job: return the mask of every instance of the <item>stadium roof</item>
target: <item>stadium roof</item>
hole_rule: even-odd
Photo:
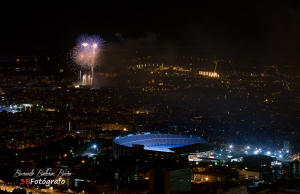
[[[198,145],[197,148],[200,145],[206,145],[207,143],[206,141],[199,137],[190,137],[171,134],[158,134],[146,133],[143,133],[139,134],[130,134],[126,136],[114,138],[114,142],[121,145],[129,147],[134,147],[135,145],[139,145],[143,146],[145,150],[148,150],[164,152],[173,152],[178,148],[189,147],[192,145]]]

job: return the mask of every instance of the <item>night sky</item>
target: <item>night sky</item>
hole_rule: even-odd
[[[213,1],[197,3],[188,3],[184,1],[180,4],[171,1],[167,4],[151,3],[146,4],[143,0],[140,4],[132,3],[121,3],[115,2],[109,5],[83,1],[79,3],[71,1],[67,5],[43,3],[36,4],[18,3],[2,6],[1,21],[2,25],[1,32],[0,56],[10,55],[33,50],[46,50],[65,51],[72,47],[77,36],[83,33],[98,34],[111,43],[117,40],[116,33],[120,32],[124,39],[135,39],[145,36],[147,32],[154,32],[160,45],[164,45],[199,48],[211,50],[217,54],[227,54],[231,56],[278,58],[290,63],[297,64],[300,59],[298,55],[300,47],[300,4],[295,1]]]

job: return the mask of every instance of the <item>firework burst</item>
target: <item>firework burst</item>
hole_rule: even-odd
[[[78,65],[84,70],[88,70],[88,74],[86,76],[85,74],[81,75],[81,69],[80,72],[80,79],[81,83],[83,80],[83,84],[91,85],[93,84],[94,68],[98,63],[98,62],[104,43],[103,39],[98,36],[94,35],[91,36],[87,35],[83,35],[78,38],[77,43],[77,44],[73,50],[73,61]]]

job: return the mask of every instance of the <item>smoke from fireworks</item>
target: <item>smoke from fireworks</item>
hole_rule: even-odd
[[[81,69],[80,72],[80,81],[84,84],[93,85],[94,68],[97,64],[97,62],[100,56],[99,56],[103,47],[104,42],[103,39],[98,36],[94,35],[90,36],[84,35],[78,38],[77,43],[77,44],[73,50],[73,59],[76,64],[80,65],[82,69],[88,70],[88,75],[81,75]]]

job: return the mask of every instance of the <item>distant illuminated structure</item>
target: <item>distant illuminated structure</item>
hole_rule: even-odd
[[[218,78],[221,76],[219,74],[215,72],[203,71],[199,71],[199,75],[211,78]]]
[[[206,77],[213,78],[219,78],[220,76],[216,71],[218,64],[218,60],[214,60],[213,62],[215,63],[215,67],[213,72],[211,71],[199,71],[199,75]]]

